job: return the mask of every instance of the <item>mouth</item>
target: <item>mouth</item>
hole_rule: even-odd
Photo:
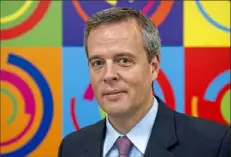
[[[125,93],[127,92],[125,91],[109,91],[107,92],[106,92],[102,95],[105,97],[109,100],[117,100]]]
[[[126,92],[124,91],[109,91],[107,92],[106,92],[102,95],[114,95]]]

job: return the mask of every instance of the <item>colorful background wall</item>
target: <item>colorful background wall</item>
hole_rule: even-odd
[[[103,118],[105,114],[98,106],[91,87],[85,53],[83,46],[83,31],[86,20],[95,12],[112,6],[126,6],[140,10],[156,23],[159,29],[163,45],[161,51],[162,58],[160,75],[154,85],[156,93],[173,109],[179,112],[194,116],[212,120],[230,126],[230,1],[183,1],[131,0],[115,1],[105,0],[91,2],[72,0],[63,2],[59,1],[8,1],[1,0],[1,15],[0,19],[1,27],[1,65],[0,69],[1,93],[1,132],[0,145],[2,157],[19,157],[23,156],[36,157],[55,157],[61,140],[64,136],[73,131],[93,123]]]

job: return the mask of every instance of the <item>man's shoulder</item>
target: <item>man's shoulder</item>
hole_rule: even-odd
[[[102,129],[101,126],[102,128],[104,124],[104,120],[101,120],[93,124],[87,126],[75,131],[71,132],[64,137],[64,141],[78,141],[78,142],[82,140],[85,141],[86,139],[85,137],[87,136],[88,138],[92,136],[93,136],[97,129],[98,130]]]
[[[176,128],[177,131],[180,139],[181,136],[184,140],[184,138],[188,140],[190,137],[192,140],[198,141],[199,138],[201,142],[205,142],[210,143],[208,142],[213,142],[217,141],[217,143],[221,142],[222,140],[231,129],[231,127],[227,125],[223,124],[210,120],[198,117],[195,117],[184,114],[183,113],[175,112]]]
[[[104,125],[104,120],[102,120],[100,121],[95,123],[91,125],[89,125],[76,131],[71,132],[64,137],[61,142],[59,148],[59,157],[63,156],[67,157],[75,155],[74,154],[78,156],[78,155],[83,154],[85,149],[90,146],[92,141],[98,141],[101,136],[103,135]]]
[[[228,127],[230,126],[221,123],[215,122],[217,121],[209,120],[204,118],[191,116],[189,115],[177,112],[175,112],[175,116],[178,123],[181,123],[189,127],[196,128],[194,129],[199,129],[211,131],[222,132],[230,128]],[[214,130],[215,129],[217,130]]]

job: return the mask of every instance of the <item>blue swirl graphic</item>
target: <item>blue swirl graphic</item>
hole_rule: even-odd
[[[230,82],[230,70],[228,70],[226,71],[215,78],[212,82],[207,89],[205,93],[205,98],[206,100],[215,101],[217,96],[219,92],[224,86]]]
[[[13,54],[9,54],[8,63],[18,67],[22,69],[29,74],[34,81],[35,81],[39,88],[43,99],[43,113],[41,123],[38,129],[33,137],[25,145],[18,149],[14,151],[9,153],[1,154],[1,157],[24,157],[28,155],[30,153],[42,142],[46,135],[49,130],[52,121],[53,113],[53,103],[52,94],[48,84],[46,80],[40,72],[36,67],[26,60],[18,56]]]
[[[196,0],[196,4],[202,14],[211,24],[220,29],[226,32],[230,33],[230,28],[227,27],[222,25],[217,22],[206,13],[201,4],[200,0]]]

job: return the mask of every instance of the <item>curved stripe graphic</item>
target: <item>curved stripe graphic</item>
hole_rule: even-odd
[[[75,98],[71,98],[71,109],[70,107],[71,111],[71,118],[74,124],[75,129],[78,130],[80,129],[80,127],[76,118],[77,117],[76,114],[75,110],[75,106],[76,102],[75,104],[76,99]]]
[[[163,23],[168,16],[171,10],[175,0],[167,0],[165,1],[160,1],[160,3],[156,11],[151,15],[150,19],[156,23],[154,24],[158,27]]]
[[[210,84],[205,93],[205,98],[206,100],[215,101],[217,96],[217,95],[222,88],[227,84],[230,82],[230,70],[228,70],[223,73],[217,76]]]
[[[9,54],[9,56],[8,63],[20,68],[27,72],[36,83],[41,93],[42,98],[43,102],[43,113],[41,122],[39,127],[34,136],[24,145],[20,148],[14,151],[9,153],[1,154],[1,157],[13,157],[17,156],[18,157],[22,157],[26,156],[30,153],[42,142],[49,130],[52,121],[53,113],[53,100],[51,91],[48,84],[46,80],[37,68],[32,64],[26,60],[20,57],[13,54]]]
[[[85,21],[87,21],[89,17],[88,15],[82,7],[80,1],[81,0],[72,0],[73,5],[78,15]],[[142,10],[142,12],[146,12],[148,11],[147,9],[151,7],[153,5],[154,1],[155,0],[149,0],[149,2],[148,0],[146,5]]]
[[[226,27],[227,26],[222,25],[217,22],[206,13],[201,4],[200,0],[196,0],[196,4],[199,9],[199,10],[202,14],[211,24],[220,29],[226,32],[230,33],[230,28]]]
[[[1,30],[0,33],[0,40],[8,40],[12,38],[14,38],[20,36],[25,33],[32,29],[35,25],[39,23],[45,15],[49,7],[51,2],[50,0],[42,1],[40,0],[38,5],[35,10],[30,16],[30,17],[25,20],[25,21],[18,25],[14,27],[7,29]]]
[[[11,124],[13,122],[17,115],[18,111],[17,101],[13,94],[8,90],[4,88],[0,88],[0,92],[5,94],[8,95],[11,100],[13,104],[13,113],[7,121],[8,124]]]
[[[169,107],[172,107],[170,108],[175,110],[176,109],[175,98],[173,89],[167,77],[162,70],[159,71],[159,75],[157,79],[157,80],[160,85],[160,86],[162,89],[163,93],[166,103],[168,103]]]
[[[21,93],[23,96],[23,97],[25,104],[25,113],[30,115],[31,118],[30,118],[29,122],[21,133],[15,137],[7,141],[5,141],[0,143],[0,146],[3,146],[8,145],[15,142],[24,136],[29,130],[32,125],[32,124],[34,117],[35,113],[35,109],[34,98],[32,93],[29,87],[26,83],[26,82],[16,75],[12,73],[8,72],[4,70],[0,70],[1,76],[0,80],[2,81],[6,81],[10,83],[16,87]]]
[[[150,9],[151,9],[154,4],[155,1],[153,0],[149,0],[146,5],[141,11],[143,14],[147,14]]]
[[[4,23],[3,24],[14,20],[18,18],[24,14],[28,9],[31,5],[33,1],[25,1],[25,2],[21,8],[14,13],[5,17],[0,17],[0,23]]]

